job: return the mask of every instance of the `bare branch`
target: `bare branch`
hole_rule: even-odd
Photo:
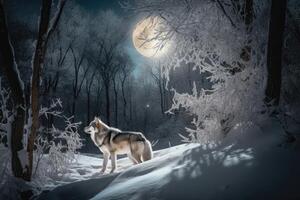
[[[220,1],[221,0],[216,0],[217,3],[224,14],[230,22],[232,26],[236,28],[236,26],[231,18],[226,11],[223,5]]]
[[[52,34],[56,28],[60,19],[62,12],[65,6],[67,0],[59,0],[57,11],[55,15],[51,21],[52,22],[49,28],[48,27],[48,31],[46,39],[46,45],[48,41]]]

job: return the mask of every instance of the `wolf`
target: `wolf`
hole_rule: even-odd
[[[117,166],[117,155],[127,154],[130,160],[135,164],[141,163],[148,160],[152,159],[153,155],[151,143],[149,142],[141,132],[123,131],[116,128],[110,127],[103,122],[100,118],[96,117],[91,121],[89,125],[84,128],[84,132],[90,135],[91,138],[94,143],[100,150],[103,154],[103,163],[101,173],[104,173],[107,167],[108,161],[110,156],[112,168],[110,172],[111,174],[116,170]]]

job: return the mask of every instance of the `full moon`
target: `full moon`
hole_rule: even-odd
[[[139,53],[146,57],[152,57],[157,58],[163,56],[168,50],[170,45],[165,42],[162,46],[162,41],[159,39],[160,35],[159,36],[161,30],[163,30],[164,26],[160,17],[148,17],[138,22],[134,29],[133,33],[132,34],[132,38],[134,46]]]

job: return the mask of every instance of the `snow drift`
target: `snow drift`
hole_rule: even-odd
[[[38,199],[98,199],[217,199],[300,199],[300,194],[297,188],[297,182],[300,177],[300,170],[299,146],[290,147],[286,148],[279,145],[282,141],[283,134],[279,125],[280,124],[268,122],[262,127],[251,128],[239,127],[232,131],[222,144],[201,146],[196,144],[185,144],[154,152],[154,160],[130,167],[130,162],[126,159],[121,159],[119,163],[119,172],[114,174],[104,176],[96,179],[92,179],[73,183],[59,187],[50,192],[41,194]],[[90,165],[86,160],[86,166]]]

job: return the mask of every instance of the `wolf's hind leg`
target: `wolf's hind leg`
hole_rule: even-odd
[[[135,164],[138,164],[138,162],[131,154],[127,154],[128,158]]]
[[[142,163],[141,155],[137,153],[134,153],[133,156],[138,163]]]
[[[109,158],[109,154],[108,153],[104,153],[103,155],[104,159],[103,157],[103,162],[102,166],[101,173],[104,173],[107,167],[108,160]]]

